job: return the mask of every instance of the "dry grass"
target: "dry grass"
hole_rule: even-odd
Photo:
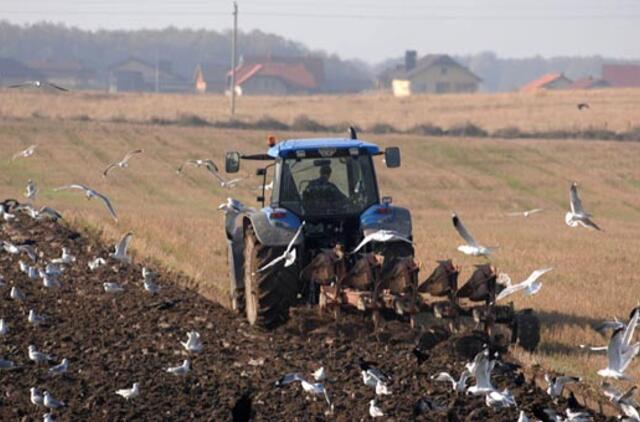
[[[324,124],[349,123],[368,128],[378,123],[387,123],[401,129],[407,129],[419,124],[429,123],[448,128],[466,122],[471,122],[489,131],[510,127],[516,127],[528,131],[607,129],[620,132],[629,130],[640,123],[640,89],[607,89],[590,91],[540,92],[535,94],[513,93],[498,94],[424,95],[396,99],[390,95],[377,93],[345,96],[243,97],[238,99],[237,119],[255,121],[267,115],[289,124],[301,113]],[[228,120],[229,99],[219,95],[172,95],[140,94],[67,93],[63,94],[9,90],[0,90],[0,116],[17,117],[45,116],[55,118],[89,118],[97,120],[129,120],[147,121],[154,118],[177,119],[184,114],[196,115],[209,121]],[[592,108],[581,112],[577,110],[576,103],[588,102]]]
[[[463,265],[463,282],[479,260],[462,256],[454,250],[460,241],[450,224],[450,211],[457,211],[473,234],[485,244],[501,246],[493,262],[517,282],[536,268],[551,266],[556,269],[545,277],[544,288],[536,297],[516,298],[516,307],[532,307],[541,313],[545,322],[540,353],[527,358],[557,369],[592,376],[604,363],[604,357],[588,357],[576,350],[575,344],[606,342],[588,327],[597,320],[614,316],[622,317],[640,298],[638,253],[640,245],[640,144],[590,141],[512,141],[424,138],[412,136],[373,136],[369,139],[384,145],[399,144],[403,151],[403,167],[398,170],[385,169],[378,163],[382,194],[393,194],[395,203],[412,208],[418,256],[430,271],[434,260],[451,257]],[[224,150],[263,151],[265,133],[110,123],[0,119],[0,197],[21,197],[28,178],[33,178],[42,190],[37,202],[50,204],[78,222],[100,227],[106,237],[114,240],[129,229],[136,233],[132,245],[138,256],[153,257],[194,277],[201,292],[223,301],[226,297],[226,242],[223,235],[222,216],[215,209],[230,193],[219,188],[206,173],[192,168],[179,178],[174,169],[187,157],[211,157],[220,161]],[[605,232],[594,232],[567,228],[563,221],[570,181],[581,183],[583,200]],[[72,182],[85,183],[111,196],[120,215],[120,224],[114,224],[98,202],[88,202],[78,193],[53,193],[52,187]],[[130,169],[114,171],[108,180],[102,178],[101,169],[133,147],[145,148],[145,155],[132,159]],[[249,165],[242,172],[250,178],[233,195],[253,205],[258,181]],[[546,210],[527,220],[503,216],[505,212],[541,206]],[[40,146],[32,158],[10,162],[9,157],[16,151],[36,142]],[[634,366],[632,373],[640,375]]]

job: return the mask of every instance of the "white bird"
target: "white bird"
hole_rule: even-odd
[[[324,367],[320,367],[320,368],[313,372],[313,376],[315,380],[315,381],[320,382],[325,380],[326,378],[326,371]]]
[[[117,283],[113,282],[104,282],[103,285],[104,291],[107,293],[119,293],[124,291],[124,288]]]
[[[367,244],[373,241],[381,243],[390,242],[397,242],[399,241],[411,244],[413,243],[412,241],[398,232],[393,230],[379,230],[366,235],[364,238],[358,245],[350,254],[355,254]]]
[[[3,220],[7,222],[14,220],[16,218],[14,214],[7,212],[4,206],[5,205],[0,204],[0,218],[1,216]]]
[[[52,88],[56,90],[64,92],[68,92],[68,89],[53,83],[46,81],[33,80],[35,81],[26,81],[18,84],[10,85],[9,88],[13,88],[32,87],[41,89],[46,88]]]
[[[296,232],[287,246],[283,254],[277,257],[257,270],[257,272],[261,272],[273,266],[282,261],[284,261],[284,267],[289,267],[295,262],[297,255],[294,245],[301,234],[302,230],[306,223],[304,220],[300,225]]]
[[[131,263],[131,257],[127,256],[128,249],[133,233],[129,232],[125,234],[115,246],[115,252],[109,254],[110,257],[123,263]]]
[[[97,191],[86,186],[79,184],[70,184],[54,189],[56,192],[61,190],[74,189],[85,191],[84,192],[86,196],[89,200],[95,197],[99,198],[104,204],[114,221],[118,222],[117,214],[108,197]]]
[[[22,272],[26,274],[28,274],[29,269],[29,265],[24,262],[23,260],[19,260],[18,262],[21,273]]]
[[[26,213],[33,219],[40,221],[47,219],[55,221],[62,219],[62,215],[59,212],[52,208],[47,206],[43,206],[38,210],[34,208],[28,204],[21,204],[15,209]]]
[[[34,280],[38,278],[40,273],[40,271],[37,267],[33,266],[34,267],[30,266],[27,271],[27,274],[28,278]]]
[[[119,389],[114,393],[122,397],[126,400],[129,400],[138,397],[140,393],[139,387],[139,383],[135,382],[137,383],[133,383],[132,388],[126,389]]]
[[[21,301],[27,300],[26,299],[26,297],[24,293],[17,288],[18,287],[13,286],[11,289],[10,294],[10,298],[14,300]]]
[[[229,180],[228,180],[222,176],[219,172],[213,172],[212,174],[214,175],[222,188],[230,189],[234,187],[240,182],[245,179],[243,178],[237,178]]]
[[[552,270],[552,268],[546,268],[533,271],[526,280],[520,283],[514,284],[510,284],[499,293],[496,297],[496,301],[500,300],[506,297],[519,291],[524,290],[526,296],[537,294],[542,287],[542,283],[537,281],[541,276],[548,272]]]
[[[563,391],[566,384],[571,383],[576,383],[581,381],[581,378],[577,377],[567,376],[550,376],[549,374],[545,374],[544,378],[547,385],[546,393],[550,396],[555,398],[561,396]]]
[[[5,281],[4,280],[4,275],[3,277],[0,273],[0,287],[5,287],[6,285]]]
[[[142,270],[143,280],[143,285],[145,290],[153,294],[160,292],[160,287],[155,281],[157,274],[149,270],[144,266]]]
[[[26,253],[33,262],[37,261],[37,256],[32,246],[28,244],[18,245],[14,245],[13,243],[5,241],[0,241],[0,243],[5,251],[11,254],[15,254]]]
[[[12,160],[12,161],[18,158],[26,158],[32,156],[35,151],[37,147],[37,145],[32,145],[27,148],[27,149],[20,151],[13,155]]]
[[[506,389],[501,392],[495,390],[488,392],[485,396],[485,404],[489,407],[498,409],[507,407],[516,406],[516,401],[512,394]]]
[[[517,422],[529,422],[529,419],[524,411],[520,411],[520,413]]]
[[[70,249],[66,247],[62,247],[62,254],[60,258],[58,258],[51,260],[51,263],[58,264],[68,264],[72,263],[76,261],[76,257],[72,254]]]
[[[45,413],[43,416],[43,422],[55,422],[55,420],[52,415],[51,413]]]
[[[374,366],[369,362],[360,359],[359,365],[363,381],[365,385],[375,388],[376,395],[390,395],[392,393],[388,386],[390,380],[389,376]]]
[[[323,384],[319,383],[310,383],[304,379],[302,375],[298,373],[288,373],[283,376],[276,382],[276,386],[281,387],[290,384],[294,382],[300,382],[302,387],[305,392],[311,393],[316,395],[320,395],[324,396],[325,400],[329,406],[331,406],[331,402],[325,388]]]
[[[36,347],[33,345],[29,345],[28,348],[28,356],[30,360],[38,364],[53,360],[53,357],[47,354],[37,351]]]
[[[64,267],[60,264],[52,263],[50,263],[46,265],[45,269],[45,273],[56,277],[61,275],[64,271]]]
[[[45,407],[52,409],[60,408],[65,406],[65,403],[56,399],[47,391],[45,391],[44,394],[44,398],[43,403]]]
[[[55,275],[48,273],[45,271],[39,270],[39,274],[43,282],[43,286],[46,288],[60,288],[61,284],[57,279]]]
[[[43,396],[41,392],[38,388],[34,387],[30,387],[30,399],[31,403],[37,406],[43,406],[44,404],[44,400]]]
[[[34,201],[37,195],[38,191],[37,187],[35,183],[32,179],[29,179],[27,184],[26,189],[24,196],[31,201]]]
[[[5,321],[4,319],[0,319],[0,336],[3,336],[7,334],[8,332],[8,326]]]
[[[369,413],[372,418],[380,417],[384,416],[384,412],[377,406],[375,398],[369,401]]]
[[[53,374],[54,375],[61,375],[67,372],[69,364],[68,359],[64,357],[60,364],[54,366],[50,368],[49,369],[49,373]]]
[[[626,344],[624,339],[625,333],[625,329],[619,329],[614,331],[608,344],[607,353],[608,363],[607,368],[598,371],[599,376],[625,380],[630,378],[623,373],[637,354],[640,350],[640,343],[630,344]]]
[[[103,172],[103,177],[107,177],[110,171],[115,168],[117,167],[122,168],[127,168],[128,166],[128,162],[134,155],[138,154],[143,153],[143,149],[138,149],[128,152],[121,161],[114,163],[110,164]]]
[[[488,257],[495,249],[495,247],[487,247],[477,244],[477,243],[467,230],[458,216],[454,212],[452,215],[452,220],[454,227],[458,233],[463,239],[467,244],[458,246],[457,250],[467,255],[476,256],[483,256]]]
[[[200,335],[197,331],[192,331],[187,334],[188,338],[186,342],[180,342],[183,347],[189,352],[198,353],[202,351],[203,345],[200,339]]]
[[[491,360],[488,355],[488,350],[485,350],[478,353],[471,364],[466,365],[472,376],[476,379],[476,384],[468,388],[466,392],[475,395],[486,394],[495,390],[494,386],[491,383],[491,373],[495,364],[495,361]]]
[[[28,322],[36,326],[39,325],[47,320],[47,319],[48,318],[43,315],[39,315],[32,309],[30,309],[28,316]]]
[[[471,375],[469,371],[465,369],[461,374],[459,380],[454,380],[453,376],[446,372],[441,372],[438,374],[431,377],[432,380],[437,381],[450,382],[452,385],[453,392],[462,393],[466,390],[466,385],[468,380]]]
[[[543,211],[543,209],[541,208],[534,208],[536,209],[532,209],[521,212],[511,212],[506,214],[509,216],[515,217],[518,216],[523,216],[526,218],[533,214]]]
[[[190,370],[190,361],[188,360],[184,360],[182,364],[182,365],[174,367],[170,367],[166,369],[166,372],[171,373],[175,375],[183,375],[187,374]]]
[[[101,266],[106,264],[106,260],[105,259],[100,257],[97,257],[93,260],[88,262],[88,266],[91,271],[93,271]]]
[[[592,229],[601,230],[591,219],[592,216],[584,210],[582,203],[578,195],[577,185],[574,181],[570,189],[570,211],[565,214],[565,223],[571,227],[577,227],[578,225]]]
[[[218,174],[219,170],[216,164],[210,159],[188,159],[177,169],[176,173],[179,175],[181,174],[185,166],[189,165],[194,166],[198,168],[203,167],[213,175]]]

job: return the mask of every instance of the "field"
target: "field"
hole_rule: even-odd
[[[484,261],[461,256],[455,248],[461,242],[451,225],[450,212],[456,210],[475,237],[485,244],[500,246],[492,262],[518,282],[538,267],[555,267],[545,279],[542,291],[532,298],[516,297],[516,307],[531,307],[542,313],[544,331],[539,353],[519,356],[555,369],[596,379],[595,370],[604,367],[604,357],[585,355],[575,347],[581,343],[602,343],[606,340],[593,332],[589,326],[603,318],[624,317],[640,297],[637,252],[640,248],[640,144],[592,141],[441,139],[407,136],[367,136],[383,146],[398,145],[403,149],[403,167],[392,171],[377,162],[382,194],[391,194],[395,203],[412,209],[417,253],[424,266],[422,277],[428,275],[436,259],[451,258],[463,265],[461,280],[466,280],[474,264]],[[222,190],[205,172],[192,169],[178,177],[174,170],[187,158],[210,157],[220,162],[224,151],[263,152],[266,134],[261,132],[109,122],[121,114],[134,121],[161,115],[175,116],[179,110],[211,118],[224,119],[223,100],[207,97],[128,95],[110,97],[94,94],[53,95],[1,93],[0,141],[3,145],[0,160],[0,196],[21,198],[28,178],[34,179],[42,190],[36,203],[52,205],[78,225],[97,228],[106,239],[114,240],[128,230],[134,231],[133,249],[138,256],[152,258],[166,266],[188,274],[199,292],[224,303],[226,299],[226,243],[222,230],[222,216],[215,208],[230,195],[254,205],[259,181],[249,165],[240,170],[247,179],[237,191]],[[519,95],[427,97],[409,101],[361,96],[345,97],[346,106],[330,115],[332,96],[274,100],[274,107],[266,107],[267,99],[241,99],[240,113],[247,118],[259,118],[263,113],[285,120],[303,112],[322,121],[389,122],[402,126],[427,121],[444,125],[464,119],[488,127],[519,126],[525,128],[568,127],[578,124],[603,124],[623,130],[640,123],[637,91],[607,91],[578,94],[565,93],[525,97]],[[578,181],[584,203],[604,232],[569,229],[563,220],[568,204],[568,192],[571,181]],[[121,218],[118,224],[113,223],[99,204],[74,192],[54,193],[54,186],[82,182],[110,196]],[[130,169],[114,171],[107,181],[100,176],[103,168],[132,148],[145,148],[144,156],[133,158]],[[36,143],[40,146],[31,159],[9,161],[15,151]],[[504,216],[506,212],[541,207],[545,210],[527,220]],[[575,104],[585,99],[593,105],[588,118],[576,111]],[[85,114],[96,122],[65,119]],[[305,133],[284,133],[279,137],[313,136]],[[34,113],[57,119],[31,118]],[[640,375],[635,363],[630,374]],[[403,116],[403,110],[420,109]]]

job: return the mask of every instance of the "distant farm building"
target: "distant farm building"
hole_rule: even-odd
[[[570,90],[587,90],[603,88],[610,87],[610,84],[606,80],[602,79],[596,79],[592,77],[587,77],[575,81],[566,88]]]
[[[5,86],[24,83],[25,81],[34,80],[44,80],[44,75],[37,71],[16,60],[8,58],[0,58],[0,85]]]
[[[441,54],[426,55],[418,61],[416,51],[406,51],[404,65],[400,65],[395,68],[386,70],[378,77],[378,85],[382,88],[391,89],[395,96],[408,96],[413,94],[428,93],[440,94],[449,93],[469,93],[476,92],[481,81],[479,77],[447,55]]]
[[[618,87],[622,88],[627,87],[640,87],[640,65],[626,64],[609,64],[603,65],[602,72],[602,78],[613,87]]]
[[[191,91],[192,86],[190,82],[181,76],[171,71],[171,63],[166,61],[160,61],[154,65],[137,58],[129,58],[109,67],[109,92],[126,92],[130,91],[147,92],[184,92]]]
[[[520,91],[532,93],[542,90],[556,90],[567,89],[573,84],[572,80],[568,78],[562,73],[548,73],[528,83],[521,87]]]
[[[99,80],[95,71],[88,68],[78,61],[60,61],[43,60],[39,61],[27,62],[28,67],[41,74],[47,81],[69,89],[81,89],[100,88],[104,86]]]
[[[281,58],[267,57],[265,58],[251,58],[243,60],[241,64],[236,67],[235,74],[236,91],[244,95],[283,95],[315,93],[321,91],[324,80],[324,70],[322,60],[318,58],[302,57],[298,58],[294,57]],[[229,82],[227,86],[231,86],[231,70],[227,75]]]
[[[223,93],[228,86],[227,79],[227,74],[230,68],[229,63],[213,62],[211,63],[202,63],[197,66],[194,73],[194,90],[198,93]]]

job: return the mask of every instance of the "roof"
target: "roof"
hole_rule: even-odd
[[[226,78],[229,71],[230,65],[225,62],[204,62],[206,63],[201,63],[196,66],[196,70],[194,76],[194,80],[198,71],[202,72],[203,77],[206,82],[221,82],[226,83]]]
[[[325,148],[333,148],[340,149],[357,148],[364,149],[371,154],[376,154],[381,151],[377,145],[360,140],[354,140],[347,138],[314,138],[312,139],[298,139],[286,140],[279,143],[272,147],[268,151],[268,155],[275,158],[279,156],[283,156],[292,151],[305,150],[315,150]]]
[[[9,77],[14,78],[35,79],[39,79],[44,78],[42,74],[36,70],[32,69],[20,62],[16,60],[9,58],[0,58],[0,79]]]
[[[567,89],[588,89],[611,86],[606,80],[602,79],[595,79],[590,76],[589,77],[583,78],[573,82],[572,84],[567,87]]]
[[[404,65],[397,65],[396,68],[387,69],[379,74],[379,79],[383,80],[404,79],[410,79],[417,75],[434,66],[453,66],[461,69],[474,78],[477,81],[481,83],[482,79],[476,75],[467,68],[456,61],[448,55],[444,54],[428,54],[419,59],[413,69],[406,71]]]
[[[140,64],[145,67],[155,70],[157,65],[145,61],[139,58],[135,57],[129,57],[125,59],[115,63],[108,67],[109,71],[114,73],[118,72],[118,68],[123,66],[131,62],[136,62]],[[158,66],[158,71],[160,78],[165,79],[174,79],[179,81],[183,81],[185,80],[181,75]]]
[[[269,62],[263,63],[244,63],[236,67],[236,85],[241,85],[255,76],[261,76],[278,78],[295,88],[310,89],[318,88],[318,83],[312,74],[303,63],[291,63]],[[232,73],[229,70],[229,75]]]
[[[561,73],[548,73],[526,84],[521,87],[520,91],[527,92],[531,92],[535,91],[539,89],[543,89],[549,84],[561,79],[566,79],[569,83],[573,82],[567,78]]]
[[[610,64],[606,65],[603,65],[602,76],[611,86],[618,87],[640,87],[640,65],[631,65],[633,64],[621,65]]]

